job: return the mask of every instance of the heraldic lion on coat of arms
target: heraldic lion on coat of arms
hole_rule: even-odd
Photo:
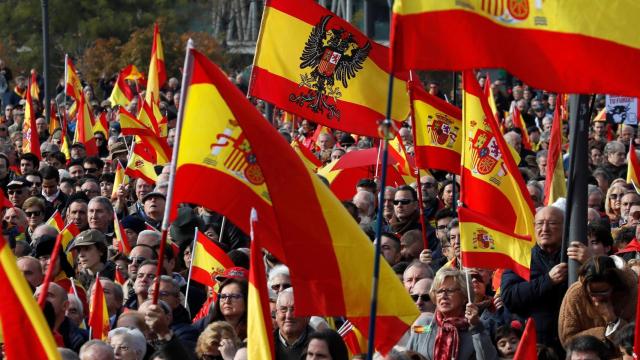
[[[355,77],[357,72],[363,68],[363,64],[369,53],[372,44],[368,41],[362,48],[358,45],[351,33],[344,29],[327,29],[327,24],[333,16],[329,15],[323,17],[319,23],[315,25],[306,43],[300,58],[301,62],[300,69],[310,68],[312,72],[302,74],[299,86],[307,89],[297,94],[293,93],[289,95],[289,100],[301,106],[306,106],[315,113],[323,113],[327,111],[327,118],[340,120],[340,112],[337,106],[337,99],[342,96],[339,87],[335,85],[336,79],[346,89],[350,79]]]

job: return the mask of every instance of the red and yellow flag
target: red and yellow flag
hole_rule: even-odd
[[[532,316],[526,322],[525,328],[513,358],[513,360],[538,360],[537,351],[537,336],[535,322]]]
[[[145,96],[145,100],[149,105],[160,100],[160,89],[165,82],[167,77],[165,68],[163,48],[158,26],[155,22],[154,27],[153,42],[146,91]]]
[[[196,203],[223,214],[245,231],[249,231],[249,222],[246,215],[252,206],[257,209],[261,220],[261,245],[289,266],[296,295],[296,315],[347,316],[366,335],[368,330],[369,300],[361,294],[371,294],[371,275],[365,269],[372,269],[374,252],[371,242],[339,201],[323,183],[307,169],[283,138],[260,114],[216,66],[195,50],[190,50],[193,66],[189,71],[189,79],[184,114],[181,125],[179,143],[189,144],[188,148],[180,147],[177,155],[172,218],[179,202]],[[384,353],[388,352],[418,315],[418,311],[388,264],[383,263],[380,272],[376,343],[377,348]],[[314,222],[312,228],[300,216]],[[214,194],[206,189],[213,188],[220,189]]]
[[[128,256],[131,251],[132,247],[128,240],[125,230],[122,225],[118,218],[114,216],[114,236],[117,240],[118,244],[117,248],[118,252]]]
[[[311,0],[267,0],[263,16],[262,25],[256,51],[249,94],[274,104],[280,108],[309,120],[351,133],[379,137],[378,122],[385,118],[389,76],[389,52],[387,48],[366,37],[352,25]],[[392,112],[391,119],[404,122],[409,112],[406,80],[396,77],[394,81]]]
[[[131,135],[154,135],[153,131],[150,127],[143,123],[139,120],[132,114],[123,107],[119,107],[118,110],[119,123],[120,123],[122,134],[126,136]]]
[[[368,352],[367,351],[367,339],[363,337],[361,332],[357,328],[353,326],[349,320],[346,320],[341,327],[337,330],[339,334],[342,338],[350,353],[351,357]]]
[[[252,227],[251,236],[250,263],[247,312],[248,316],[247,323],[247,337],[251,339],[247,346],[247,358],[254,359],[275,359],[272,321],[270,314],[269,298],[268,294],[265,269],[262,257],[262,250],[260,246],[260,235],[255,235],[258,226],[258,218],[255,209],[252,209],[251,216],[251,220]]]
[[[109,133],[107,129],[109,128],[109,127],[105,112],[102,112],[98,118],[96,118],[92,128],[93,134],[97,133],[98,132],[102,132],[107,137]]]
[[[640,162],[637,155],[633,141],[631,141],[630,146],[628,158],[627,183],[632,184],[637,192],[640,186]]]
[[[33,296],[33,292],[16,264],[16,259],[4,237],[0,237],[0,286],[3,290],[2,299],[0,303],[0,318],[5,353],[7,359],[17,359],[24,358],[27,353],[29,359],[61,359],[54,338],[42,312]]]
[[[93,292],[91,295],[88,324],[90,328],[91,339],[95,339],[105,341],[110,330],[109,317],[106,301],[102,285],[97,276],[92,288]]]
[[[33,108],[33,102],[31,89],[33,85],[30,81],[26,94],[25,105],[25,118],[23,123],[22,134],[23,141],[22,150],[23,153],[31,153],[38,157],[38,159],[42,159],[40,148],[40,143],[36,125],[36,115]]]
[[[134,95],[129,86],[125,80],[124,68],[118,75],[111,94],[108,100],[110,101],[112,107],[118,105],[122,107],[128,105],[134,97]]]
[[[62,127],[56,108],[56,107],[53,103],[50,107],[50,120],[48,130],[48,131],[51,137],[52,136],[55,130]]]
[[[529,279],[530,251],[535,244],[534,237],[534,210],[533,205],[517,166],[492,114],[486,99],[471,71],[464,71],[463,76],[463,127],[464,145],[462,150],[461,199],[462,205],[459,209],[461,237],[462,264],[467,267],[496,268],[507,268],[512,269],[523,278]],[[496,209],[500,209],[500,223],[495,223]]]
[[[65,72],[65,91],[66,95],[72,97],[77,104],[83,94],[81,82],[71,58],[67,56],[65,58],[66,65]]]
[[[205,235],[197,230],[196,241],[192,250],[191,279],[208,286],[214,286],[213,276],[218,273],[223,273],[226,269],[236,266],[224,251]]]
[[[145,100],[140,100],[141,104],[137,119],[141,123],[145,125],[148,129],[152,130],[154,134],[159,134],[159,129],[158,120],[155,113],[153,108],[150,103]]]
[[[140,82],[144,82],[146,81],[144,76],[138,69],[135,65],[130,64],[121,71],[122,74],[124,78],[124,80],[132,80],[137,82],[142,81]]]
[[[318,168],[322,167],[322,163],[308,148],[304,146],[296,139],[294,139],[291,144],[292,147],[296,153],[300,158],[304,162],[305,166],[313,172],[317,172]]]
[[[413,117],[415,163],[418,168],[441,170],[460,175],[460,155],[462,150],[463,136],[461,132],[462,126],[462,114],[460,109],[436,97],[429,94],[415,83],[411,82],[410,87],[411,102]]]
[[[87,104],[84,95],[82,95],[77,103],[78,105],[78,111],[76,124],[76,128],[74,136],[73,143],[82,143],[85,145],[87,156],[96,156],[98,152],[93,133],[93,123],[94,123],[92,110],[89,108],[89,104]]]
[[[125,174],[134,179],[141,178],[149,184],[155,184],[158,176],[155,171],[154,164],[147,159],[145,155],[141,154],[143,149],[137,141],[132,147],[129,157],[127,166],[125,169]]]
[[[556,1],[502,0],[399,0],[394,2],[391,35],[394,71],[414,69],[436,70],[470,70],[476,68],[503,68],[534,87],[560,93],[608,93],[639,96],[640,73],[628,70],[640,68],[640,39],[628,28],[640,15],[640,4],[632,0],[620,1],[612,8],[608,2],[575,0]],[[600,65],[605,63],[617,64],[604,71]]]
[[[51,226],[53,227],[59,232],[65,227],[65,223],[59,211],[56,209],[52,215],[47,221],[46,224]]]
[[[114,179],[114,183],[112,192],[111,197],[113,199],[117,198],[117,194],[118,190],[121,185],[125,185],[129,183],[129,179],[127,175],[125,173],[122,163],[118,160],[116,167],[115,175]]]
[[[545,178],[545,197],[544,204],[547,206],[553,204],[558,198],[567,196],[567,191],[565,174],[563,162],[562,149],[562,122],[560,106],[560,97],[559,97],[555,108],[548,150],[547,163]]]
[[[514,106],[512,114],[512,119],[514,127],[520,129],[521,133],[522,145],[526,150],[532,150],[532,146],[527,129],[525,122],[520,111],[517,106]]]
[[[31,73],[30,86],[28,91],[31,96],[31,98],[36,100],[37,101],[41,100],[40,99],[40,89],[37,80],[37,73],[34,68],[33,70],[32,68]]]

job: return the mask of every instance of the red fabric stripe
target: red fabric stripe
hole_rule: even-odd
[[[474,267],[490,269],[495,269],[504,268],[511,269],[522,278],[528,281],[530,276],[529,268],[523,266],[512,259],[512,258],[505,254],[499,253],[477,252],[465,252],[462,253],[464,267]]]
[[[425,169],[436,169],[445,171],[456,174],[460,174],[461,165],[460,167],[461,158],[460,154],[452,150],[449,150],[433,146],[415,146],[414,148],[416,164],[418,168]]]
[[[494,230],[505,233],[509,235],[515,239],[519,239],[524,241],[531,242],[531,238],[527,236],[522,235],[513,233],[513,231],[505,226],[502,220],[497,220],[493,217],[487,217],[483,214],[476,212],[467,208],[460,208],[458,212],[460,222],[473,222],[484,225]]]
[[[211,272],[205,269],[202,269],[198,267],[194,266],[192,268],[191,279],[198,282],[198,283],[209,286],[214,286],[214,282],[211,276]]]
[[[517,216],[510,200],[500,190],[484,181],[476,178],[471,174],[470,170],[466,168],[462,168],[462,189],[463,202],[466,207],[482,214],[496,214],[496,209],[500,209],[500,221],[509,231],[513,231],[516,224]],[[471,194],[479,194],[479,196],[474,196]]]
[[[201,54],[194,52],[195,75],[206,73],[207,77],[225,97],[230,110],[242,128],[254,151],[268,186],[277,222],[280,242],[268,237],[263,243],[267,249],[279,248],[286,249],[285,257],[281,258],[292,270],[292,284],[298,293],[307,295],[296,298],[296,310],[299,315],[309,315],[321,313],[325,315],[346,314],[342,284],[343,279],[333,247],[330,233],[307,169],[288,144],[254,107],[248,105],[244,96],[237,88],[227,80],[226,76]],[[303,219],[313,220],[313,231],[309,231],[309,223]],[[220,194],[215,192],[216,203],[224,203],[219,198]],[[206,188],[211,188],[211,179],[207,179]],[[240,198],[234,193],[232,201],[236,202]],[[261,215],[261,222],[270,220]],[[268,212],[257,209],[259,215]],[[300,234],[306,235],[303,239]],[[246,220],[247,214],[243,214]]]
[[[628,70],[638,68],[640,61],[640,50],[604,40],[581,35],[537,30],[506,28],[478,15],[464,11],[453,10],[409,15],[393,15],[392,36],[394,69],[467,70],[479,68],[505,68],[526,83],[552,92],[569,93],[607,93],[639,96],[640,72]],[[602,66],[614,60],[616,64],[603,71]],[[503,44],[513,44],[506,49]]]
[[[396,317],[390,316],[382,316],[378,315],[376,319],[375,349],[385,354],[388,353],[396,344],[399,339],[388,335],[392,334],[401,334],[407,331],[407,324],[406,324]],[[360,331],[363,337],[368,338],[369,330],[369,317],[350,317],[349,319]]]
[[[260,214],[263,224],[263,228],[275,223],[275,218],[270,206],[265,201],[236,178],[211,168],[192,164],[186,164],[179,167],[176,171],[173,204],[170,219],[174,220],[177,213],[177,205],[181,203],[188,203],[199,204],[219,213],[223,214],[246,234],[250,233],[249,220],[249,209],[247,204],[251,204]],[[284,259],[284,250],[274,242],[269,249],[277,258]],[[271,237],[278,238],[277,228],[270,227],[266,232]],[[224,191],[202,191],[202,189],[224,189]]]
[[[104,324],[104,319],[102,318],[103,312],[103,307],[104,295],[102,287],[100,281],[95,281],[94,286],[94,292],[91,298],[91,307],[88,322],[89,327],[91,328],[91,338],[100,340],[103,338]]]
[[[321,22],[322,17],[329,15],[334,16],[327,25],[327,30],[332,29],[344,29],[353,35],[354,39],[360,47],[365,45],[368,40],[371,44],[371,49],[369,53],[369,58],[379,67],[389,73],[389,48],[379,44],[371,40],[367,37],[354,26],[349,23],[315,2],[310,1],[288,0],[269,0],[266,5],[278,10],[307,23],[313,26]],[[296,59],[301,54],[292,54]],[[287,36],[283,33],[283,42]]]
[[[129,167],[125,169],[125,174],[131,177],[132,178],[140,178],[144,179],[145,182],[151,184],[155,184],[155,180],[152,179],[147,176],[142,172],[139,170],[135,170]]]
[[[562,155],[562,120],[560,116],[560,96],[558,99],[554,113],[550,139],[548,148],[547,163],[545,178],[546,178],[544,192],[545,190],[544,197],[545,195],[544,203],[548,205],[552,185],[555,174],[555,169],[559,159]]]
[[[269,345],[272,359],[275,359],[275,354],[274,345],[272,320],[270,314],[270,309],[265,267],[262,256],[260,241],[262,239],[261,232],[262,223],[259,219],[253,223],[255,232],[255,235],[252,235],[252,240],[250,248],[250,265],[249,282],[255,289],[259,298],[261,309],[252,309],[255,310],[261,310],[260,317],[261,315],[265,328],[265,334],[261,334],[267,339],[262,339]]]
[[[215,258],[220,264],[226,268],[234,267],[235,265],[229,257],[224,251],[205,235],[198,230],[197,237],[198,235],[198,241],[211,257]]]
[[[301,89],[298,84],[288,79],[271,73],[267,70],[254,66],[252,73],[252,81],[250,95],[257,97],[271,103],[284,110],[298,115],[304,118],[335,129],[339,129],[351,133],[375,137],[380,137],[378,130],[378,122],[384,119],[384,115],[368,107],[344,101],[338,100],[337,105],[342,120],[336,121],[327,119],[326,114],[320,113],[315,113],[306,106],[302,107],[289,100],[289,95],[293,93],[299,93]]]
[[[356,192],[356,185],[358,181],[364,178],[373,178],[375,174],[375,166],[369,166],[342,170],[331,182],[330,187],[335,196],[342,201],[351,200]],[[388,166],[387,179],[387,185],[396,187],[405,184],[405,181],[396,169],[392,166]]]

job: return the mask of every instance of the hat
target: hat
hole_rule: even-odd
[[[7,188],[11,188],[24,187],[29,186],[29,182],[27,181],[25,177],[19,176],[20,177],[16,177],[13,179],[8,183]]]
[[[40,149],[42,154],[49,153],[57,152],[61,150],[60,149],[59,146],[53,143],[47,142],[42,143],[42,144]]]
[[[130,215],[125,217],[120,221],[124,229],[130,229],[137,233],[139,233],[146,229],[146,225],[144,221],[140,217],[132,215]]]
[[[195,227],[202,228],[203,226],[202,221],[199,217],[195,215],[192,209],[188,207],[182,207],[178,209],[178,213],[169,230],[172,239],[179,244],[186,242],[191,242],[193,239]]]
[[[217,274],[214,278],[218,283],[222,283],[224,281],[228,279],[244,279],[244,280],[248,279],[248,270],[242,267],[232,267],[227,269],[221,274]]]
[[[97,245],[97,246],[101,245],[106,247],[106,239],[105,235],[101,232],[97,230],[93,229],[89,229],[82,232],[76,236],[68,250],[71,250],[76,247],[80,246]]]
[[[157,191],[151,191],[143,196],[142,199],[142,203],[143,203],[148,199],[152,197],[160,197],[166,200],[166,196],[162,193]]]
[[[57,238],[51,235],[44,234],[37,239],[35,246],[32,253],[34,257],[38,258],[41,256],[51,255]]]
[[[81,149],[86,149],[85,145],[83,143],[79,142],[76,142],[71,145],[71,148],[78,147],[83,148]]]
[[[126,144],[118,141],[109,145],[109,151],[113,158],[113,155],[120,153],[128,153],[128,150]]]

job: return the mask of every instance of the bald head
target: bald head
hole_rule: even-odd
[[[53,237],[57,237],[58,233],[58,232],[53,226],[45,224],[43,224],[36,227],[36,228],[33,232],[31,237],[33,238],[31,239],[37,239],[44,235],[49,235]]]
[[[26,256],[18,259],[16,264],[32,288],[36,288],[42,283],[44,276],[42,267],[38,259],[30,256]]]

